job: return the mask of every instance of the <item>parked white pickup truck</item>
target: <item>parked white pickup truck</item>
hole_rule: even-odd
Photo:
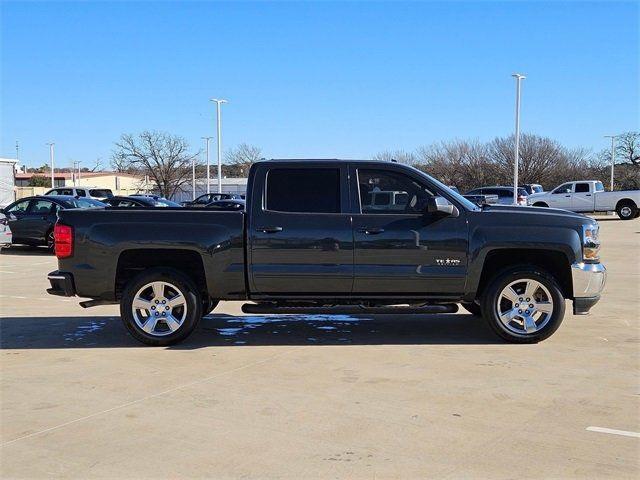
[[[527,204],[532,206],[558,208],[578,212],[604,212],[615,211],[622,220],[629,220],[640,216],[640,190],[606,192],[601,181],[590,180],[592,181],[578,181],[565,183],[548,192],[532,194],[527,197]]]

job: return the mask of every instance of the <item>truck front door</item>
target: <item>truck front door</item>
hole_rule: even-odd
[[[418,176],[413,177],[403,172],[390,169],[351,166],[352,188],[356,193],[352,194],[352,201],[355,205],[353,219],[355,248],[354,263],[354,294],[369,294],[378,295],[386,293],[396,295],[458,294],[463,292],[467,267],[467,253],[468,237],[466,220],[462,211],[458,217],[444,216],[440,213],[426,213],[427,199],[437,193]],[[394,201],[383,208],[375,202],[378,192],[393,192]]]
[[[563,209],[571,209],[572,205],[571,203],[572,189],[573,188],[571,183],[567,183],[557,187],[548,195],[548,199],[549,207]]]
[[[352,289],[353,277],[353,235],[349,210],[348,173],[346,164],[295,166],[264,166],[256,172],[252,190],[250,216],[248,224],[249,250],[248,266],[252,294],[336,295],[349,295]]]

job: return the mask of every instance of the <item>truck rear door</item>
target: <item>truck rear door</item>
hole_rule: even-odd
[[[594,193],[592,190],[592,183],[586,182],[576,182],[574,185],[574,192],[571,198],[571,210],[578,212],[588,212],[596,210],[594,201],[595,200]]]
[[[248,228],[248,265],[251,294],[347,295],[351,293],[353,278],[353,237],[349,207],[348,169],[346,164],[328,162],[320,163],[310,162],[304,165],[276,162],[259,165],[255,173],[251,192]]]

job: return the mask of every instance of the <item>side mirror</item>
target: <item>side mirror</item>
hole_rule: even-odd
[[[459,214],[459,210],[445,198],[440,196],[433,197],[429,197],[427,200],[427,213],[433,214],[436,213],[440,213],[444,214],[448,216],[457,217]]]

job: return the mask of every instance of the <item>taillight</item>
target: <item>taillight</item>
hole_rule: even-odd
[[[517,200],[518,204],[522,205],[526,205],[527,204],[526,197],[522,195],[519,195],[517,198]]]
[[[73,255],[73,228],[69,226],[57,223],[56,222],[54,229],[54,236],[55,254],[58,259],[67,258]]]

